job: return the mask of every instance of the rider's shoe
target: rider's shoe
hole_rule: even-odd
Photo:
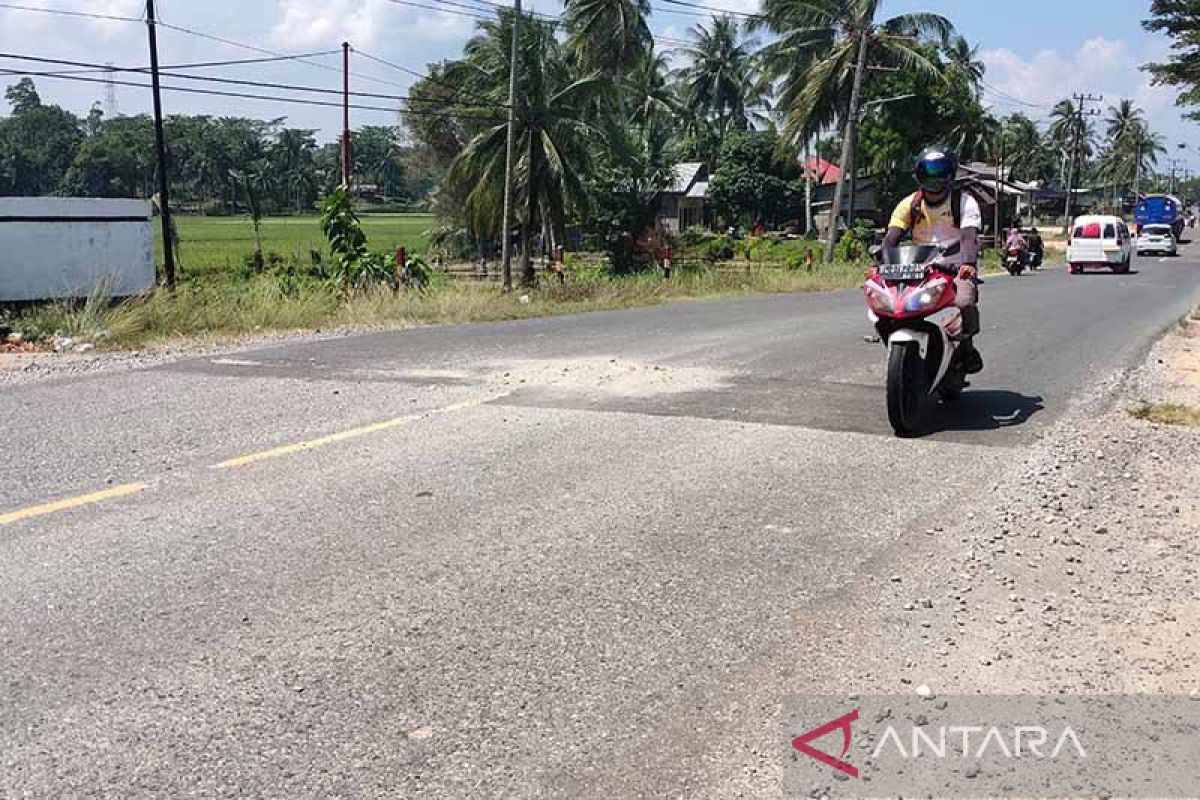
[[[977,374],[983,371],[984,365],[982,357],[978,350],[971,339],[966,339],[961,344],[958,351],[959,362],[966,374],[971,375]]]

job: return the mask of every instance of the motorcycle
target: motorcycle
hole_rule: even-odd
[[[955,402],[967,386],[966,373],[956,357],[962,328],[961,313],[955,304],[956,292],[954,281],[959,266],[953,259],[961,252],[958,243],[946,248],[910,245],[880,250],[881,263],[869,272],[864,287],[869,319],[888,351],[886,396],[889,421],[897,436],[911,436],[916,432],[926,400],[938,396],[945,402]]]
[[[1005,268],[1011,276],[1018,276],[1023,273],[1026,267],[1026,255],[1019,247],[1009,246],[1004,263]]]

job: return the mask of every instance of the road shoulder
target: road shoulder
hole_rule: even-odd
[[[866,574],[795,623],[793,673],[784,677],[784,695],[756,698],[763,710],[791,695],[1149,693],[1200,696],[1200,616],[1199,531],[1200,428],[1150,423],[1130,413],[1145,403],[1200,406],[1200,319],[1175,329],[1154,345],[1145,363],[1102,383],[1030,448],[1026,457],[1006,468],[999,465],[993,481],[944,517],[912,530]],[[755,732],[739,723],[731,730],[727,755],[714,765],[711,797],[775,796],[782,764],[778,730],[769,725]],[[814,798],[833,788],[813,786]]]

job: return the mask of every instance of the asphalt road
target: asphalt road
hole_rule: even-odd
[[[981,344],[988,366],[955,412],[939,415],[925,438],[899,441],[888,435],[882,390],[883,350],[871,343],[859,292],[765,297],[529,321],[372,334],[185,361],[150,369],[10,387],[0,398],[6,425],[0,493],[0,796],[551,797],[729,797],[734,784],[751,795],[778,796],[778,784],[755,782],[755,766],[778,754],[745,751],[737,730],[777,724],[778,703],[788,692],[819,689],[821,680],[794,659],[798,620],[837,613],[837,594],[857,573],[887,569],[886,554],[906,530],[948,514],[1099,379],[1140,356],[1155,336],[1200,300],[1200,263],[1187,254],[1176,260],[1143,259],[1134,275],[1069,277],[1061,270],[987,280]],[[931,470],[941,478],[915,492],[882,487]],[[745,768],[736,780],[723,770],[731,753]]]

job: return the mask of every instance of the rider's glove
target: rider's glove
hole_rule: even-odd
[[[976,278],[978,274],[977,268],[973,265],[965,264],[960,267],[958,274],[958,278],[962,280],[968,280]]]

